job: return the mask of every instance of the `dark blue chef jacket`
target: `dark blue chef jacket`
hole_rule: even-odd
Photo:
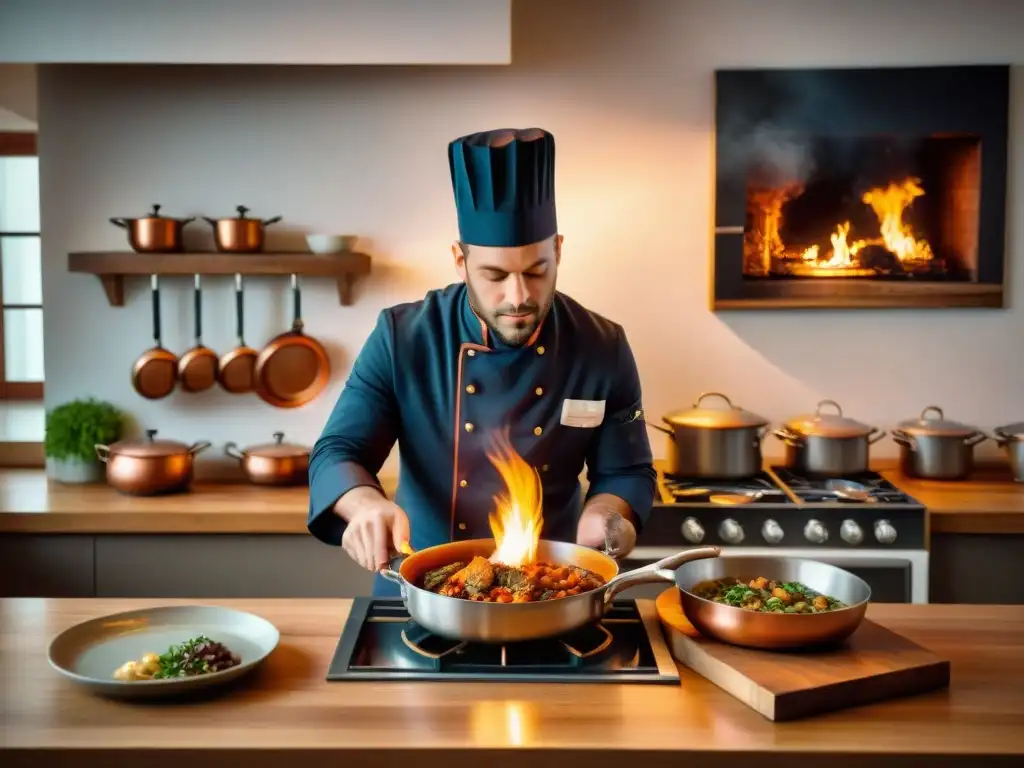
[[[400,470],[395,502],[409,515],[411,548],[417,550],[458,539],[491,537],[488,516],[505,486],[486,454],[494,430],[507,429],[514,449],[531,465],[541,470],[543,495],[543,539],[574,541],[582,503],[579,476],[586,463],[590,494],[611,493],[627,501],[640,527],[651,511],[656,482],[636,365],[622,327],[590,311],[566,295],[556,292],[551,310],[532,340],[520,348],[509,347],[489,332],[471,308],[463,282],[429,292],[423,300],[385,309],[355,362],[347,382],[309,459],[310,499],[308,530],[321,541],[339,546],[346,524],[331,509],[342,495],[358,485],[381,487],[376,476],[397,440],[400,453]],[[563,424],[564,401],[604,401],[604,420],[590,427]],[[377,575],[373,595],[399,595],[393,585]]]

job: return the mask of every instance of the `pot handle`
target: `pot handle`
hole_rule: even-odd
[[[881,430],[873,426],[867,437],[868,443],[869,445],[879,441],[887,434],[885,430]]]
[[[109,446],[101,444],[95,444],[94,447],[98,460],[104,463],[108,461],[110,450]]]
[[[914,441],[913,437],[901,430],[893,430],[891,434],[892,439],[899,445],[908,448],[914,448]]]
[[[706,398],[711,397],[717,397],[725,401],[730,409],[736,409],[731,400],[724,394],[717,392],[705,392],[700,395],[694,405],[694,408],[699,407],[701,402]]]
[[[113,217],[109,219],[110,223],[111,223],[119,227],[127,229],[129,225],[127,219],[120,217]]]
[[[720,548],[712,546],[707,546],[685,550],[638,569],[621,573],[608,582],[604,588],[604,604],[606,608],[610,606],[614,598],[621,592],[631,587],[646,583],[665,582],[675,582],[675,569],[692,560],[719,556]]]
[[[245,458],[243,453],[238,448],[237,444],[234,442],[227,442],[224,447],[224,453],[230,457],[241,461]]]
[[[212,218],[205,216],[201,217],[208,223],[214,227],[218,227],[218,221]]]
[[[965,439],[964,444],[965,446],[972,447],[981,443],[990,438],[989,435],[983,432],[978,432],[978,433]]]
[[[278,222],[282,220],[283,217],[279,215],[262,221],[262,225],[265,227]]]
[[[190,446],[188,450],[189,453],[194,456],[211,447],[212,443],[208,441],[199,441]]]
[[[771,431],[774,436],[785,444],[794,447],[801,445],[803,441],[798,434],[784,428]]]
[[[993,440],[995,440],[1000,447],[1004,447],[1009,444],[1017,441],[1019,438],[1013,435],[1008,434],[1003,427],[998,427],[993,430]]]
[[[843,412],[841,406],[836,401],[829,399],[825,399],[818,402],[815,411],[815,415],[820,415],[822,406],[829,405],[833,406],[836,410],[838,416],[843,416]]]
[[[675,436],[672,430],[649,421],[645,421],[646,425],[659,431],[664,433],[670,437],[674,439]]]
[[[926,406],[922,411],[919,417],[921,421],[922,420],[928,420],[926,415],[930,412],[934,412],[940,420],[944,419],[944,413],[942,408],[937,406]]]

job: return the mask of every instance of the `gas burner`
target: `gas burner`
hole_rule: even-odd
[[[729,497],[744,496],[754,503],[793,503],[782,488],[765,472],[752,477],[734,480],[712,480],[689,478],[668,474],[664,475],[663,484],[665,488],[678,503],[730,503]]]
[[[401,600],[378,598],[355,599],[326,678],[332,681],[361,680],[401,681],[428,680],[555,682],[633,682],[678,684],[678,673],[673,663],[659,665],[654,645],[664,646],[662,635],[651,636],[635,600],[615,601],[602,621],[590,624],[558,638],[503,644],[474,643],[445,638],[434,634],[412,621]]]
[[[819,503],[860,504],[863,500],[838,497],[830,486],[838,479],[803,475],[785,467],[780,466],[771,468],[776,476],[805,503]],[[918,504],[914,499],[896,487],[877,472],[869,471],[861,473],[853,473],[840,479],[863,486],[870,495],[868,503],[901,504]]]

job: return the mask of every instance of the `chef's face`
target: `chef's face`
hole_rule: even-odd
[[[453,247],[457,272],[467,285],[471,306],[492,332],[498,335],[507,345],[518,346],[525,344],[543,320],[550,309],[556,284],[557,270],[560,260],[562,235],[555,235],[547,239],[524,247],[501,247],[467,246],[456,241]]]

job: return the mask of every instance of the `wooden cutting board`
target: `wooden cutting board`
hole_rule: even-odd
[[[830,650],[773,652],[737,647],[701,636],[684,615],[676,587],[671,587],[658,596],[656,606],[673,656],[680,662],[773,721],[789,720],[946,687],[950,679],[950,663],[917,644],[867,619],[842,646]]]

